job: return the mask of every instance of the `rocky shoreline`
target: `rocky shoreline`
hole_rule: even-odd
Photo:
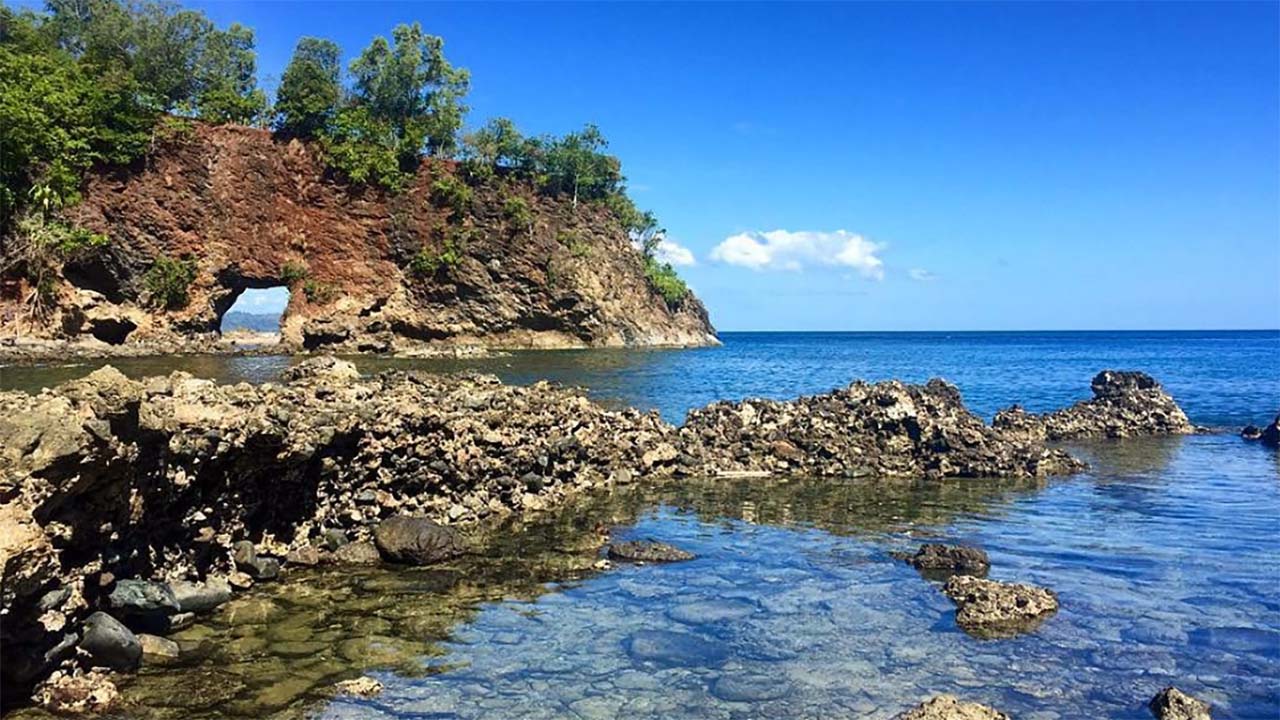
[[[1083,463],[1033,437],[987,425],[965,408],[956,388],[936,379],[923,386],[856,383],[844,389],[787,402],[751,400],[696,409],[679,429],[652,413],[605,409],[577,391],[540,383],[527,387],[504,386],[491,376],[444,376],[396,372],[363,379],[349,362],[320,356],[293,368],[283,384],[221,385],[179,373],[135,382],[109,367],[37,395],[0,392],[0,569],[3,573],[3,678],[6,703],[23,696],[48,677],[36,699],[71,707],[109,693],[91,668],[134,668],[148,645],[162,653],[163,635],[253,584],[273,580],[283,568],[333,562],[434,562],[466,551],[465,529],[515,514],[537,513],[588,489],[665,477],[761,474],[858,478],[1034,477],[1079,471]],[[1168,415],[1163,411],[1122,418],[1130,435],[1142,432],[1141,422]],[[1170,432],[1167,422],[1151,422],[1146,433]],[[156,638],[132,646],[138,632]],[[1121,422],[1097,413],[1098,423]]]
[[[316,356],[328,354],[281,342],[278,335],[266,334],[208,334],[198,336],[143,340],[122,344],[110,344],[90,338],[65,339],[7,338],[0,339],[0,363],[20,365],[93,359],[139,358],[187,355],[234,356]],[[507,350],[480,345],[456,344],[402,343],[394,349],[387,348],[377,352],[350,348],[351,355],[372,355],[401,358],[447,358],[470,359],[507,355]]]

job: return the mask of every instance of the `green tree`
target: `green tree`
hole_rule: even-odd
[[[591,199],[603,199],[621,191],[623,180],[620,163],[617,158],[603,153],[608,143],[595,125],[588,124],[582,131],[571,133],[557,140],[553,139],[544,141],[546,186],[554,192],[571,193],[575,209],[580,197]]]
[[[199,64],[199,92],[196,100],[199,118],[213,122],[251,124],[265,115],[267,103],[265,93],[257,87],[255,42],[253,30],[234,22],[226,31],[214,30],[208,35]]]
[[[11,227],[17,211],[37,186],[44,197],[56,197],[57,206],[77,202],[82,172],[96,162],[119,164],[130,162],[145,151],[156,114],[140,103],[141,91],[134,79],[119,66],[97,67],[80,62],[58,45],[57,36],[33,13],[16,13],[0,6],[0,129],[0,229]]]
[[[511,119],[501,117],[493,119],[477,130],[463,137],[463,153],[466,160],[478,166],[499,167],[515,170],[533,171],[536,159],[530,140],[523,136]]]
[[[340,52],[338,45],[329,40],[305,36],[298,42],[293,55],[282,76],[280,88],[277,94],[275,129],[288,137],[315,138],[329,125],[336,113],[341,94],[339,56]]]
[[[189,112],[198,105],[198,94],[201,86],[200,63],[208,40],[214,29],[212,22],[199,11],[177,9],[177,5],[161,2],[149,2],[136,7],[133,13],[132,32],[115,42],[123,40],[131,45],[130,72],[157,109]]]
[[[469,74],[465,69],[455,68],[444,57],[442,38],[424,34],[419,23],[408,25],[402,24],[393,29],[391,44],[384,37],[377,37],[349,66],[354,80],[355,103],[366,108],[371,118],[388,123],[398,136],[402,164],[412,164],[423,149],[433,155],[450,155],[457,150],[457,133],[467,109],[461,102],[469,88]]]

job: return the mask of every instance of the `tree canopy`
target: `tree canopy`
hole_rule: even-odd
[[[17,217],[36,208],[43,218],[77,201],[84,172],[95,164],[124,165],[142,157],[156,140],[157,122],[167,114],[218,123],[270,125],[281,136],[315,140],[335,174],[355,184],[373,184],[394,192],[403,188],[424,156],[462,160],[464,175],[472,182],[488,182],[499,174],[532,182],[542,193],[605,205],[616,216],[649,261],[663,236],[652,214],[639,211],[627,195],[620,160],[607,152],[608,141],[594,124],[564,135],[524,136],[510,118],[495,118],[462,138],[470,73],[447,60],[443,38],[425,33],[420,23],[396,25],[388,37],[376,36],[342,71],[341,49],[329,39],[301,37],[283,73],[273,108],[258,83],[254,30],[237,23],[220,29],[204,13],[164,0],[47,0],[44,12],[19,11],[0,4],[0,170],[0,237],[15,230]]]
[[[314,138],[331,123],[337,111],[341,97],[341,83],[340,50],[337,44],[327,39],[304,37],[299,40],[292,57],[282,75],[276,99],[274,129],[287,136],[309,139]]]

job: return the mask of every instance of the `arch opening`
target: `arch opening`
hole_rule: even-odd
[[[289,289],[283,285],[263,288],[246,288],[237,295],[233,303],[220,317],[218,330],[224,336],[260,342],[278,342],[280,335],[283,318],[290,299]]]

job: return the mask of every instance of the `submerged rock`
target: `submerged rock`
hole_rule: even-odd
[[[1058,609],[1057,597],[1051,590],[1023,584],[1001,582],[964,575],[952,575],[943,587],[943,593],[957,604],[956,622],[965,632],[983,638],[1009,637],[1034,630],[1041,622]]]
[[[383,683],[373,678],[364,676],[358,678],[341,681],[335,684],[334,689],[337,694],[369,698],[374,697],[381,693],[383,689]]]
[[[374,539],[378,549],[386,559],[392,562],[420,565],[432,564],[448,560],[463,554],[463,548],[457,531],[422,517],[395,516],[379,524],[374,532]]]
[[[35,704],[53,713],[64,715],[79,715],[93,713],[104,713],[114,708],[119,702],[119,691],[107,674],[99,671],[91,671],[80,674],[66,674],[59,672],[52,676],[37,689],[32,698]]]
[[[142,649],[142,658],[148,662],[172,662],[180,657],[180,648],[177,643],[166,638],[144,633],[137,636],[139,642]]]
[[[1211,710],[1210,705],[1187,694],[1175,687],[1170,686],[1163,689],[1153,697],[1149,704],[1152,714],[1159,720],[1211,720]]]
[[[717,598],[678,604],[667,612],[667,616],[671,619],[687,625],[704,625],[739,620],[750,616],[757,611],[756,605],[746,600],[731,598]]]
[[[990,568],[990,561],[985,551],[975,547],[929,543],[920,547],[915,554],[906,557],[906,562],[927,576],[942,579],[954,574],[969,575],[977,577],[985,577]]]
[[[1197,430],[1176,402],[1153,377],[1142,372],[1103,370],[1092,379],[1091,386],[1094,397],[1064,409],[1041,415],[1028,413],[1017,405],[998,411],[993,422],[994,427],[1012,436],[1053,441],[1083,438],[1119,438],[1140,436],[1190,434]]]
[[[632,659],[641,662],[650,662],[667,667],[718,667],[726,662],[730,652],[725,644],[689,633],[661,630],[641,630],[628,637],[624,642],[625,648]]]
[[[644,562],[661,563],[685,561],[694,559],[695,555],[665,543],[648,540],[643,541],[628,541],[610,544],[606,555],[612,560],[630,562]]]
[[[137,667],[142,656],[142,647],[137,637],[124,625],[106,613],[99,611],[90,615],[84,622],[83,634],[77,647],[87,655],[90,666],[122,671],[132,670]]]
[[[952,695],[940,695],[896,716],[893,720],[1011,720],[1009,716],[994,709],[977,703],[961,701]]]
[[[792,686],[785,678],[761,674],[733,674],[718,677],[711,686],[711,693],[722,700],[733,702],[760,702],[779,699],[791,694]]]

